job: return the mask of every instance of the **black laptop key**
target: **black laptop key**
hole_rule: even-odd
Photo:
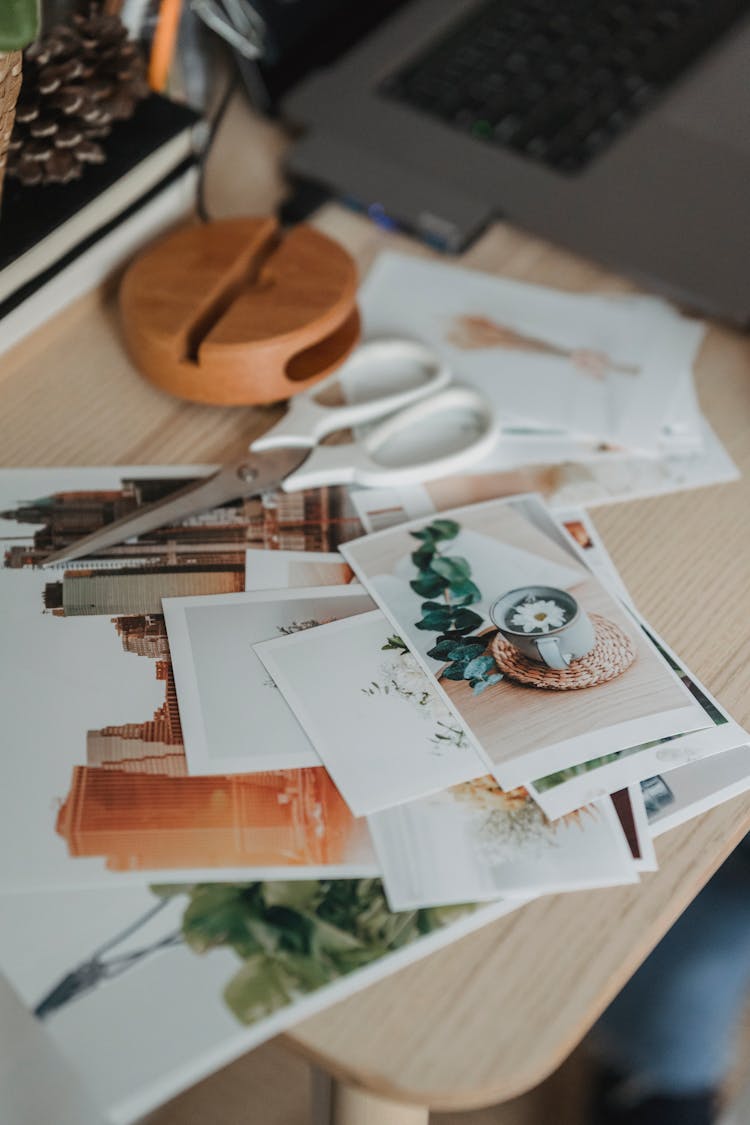
[[[750,0],[598,0],[489,0],[456,22],[437,41],[390,76],[381,85],[380,92],[487,143],[501,146],[567,174],[578,172],[603,151],[750,6]]]

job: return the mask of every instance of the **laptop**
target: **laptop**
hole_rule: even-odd
[[[287,158],[290,174],[321,185],[383,225],[403,229],[448,252],[462,251],[492,221],[500,218],[611,267],[702,312],[745,324],[750,323],[750,4],[744,0],[370,0],[266,0],[260,7],[277,48],[265,67],[269,84],[280,75],[280,110],[299,132]]]

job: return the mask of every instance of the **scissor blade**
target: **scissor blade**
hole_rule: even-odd
[[[102,551],[133,537],[143,535],[157,528],[176,524],[194,515],[241,497],[254,496],[277,487],[287,475],[300,466],[308,456],[310,449],[288,448],[255,454],[250,452],[241,462],[225,466],[201,481],[193,482],[162,500],[151,503],[49,555],[44,559],[42,565],[71,561]]]

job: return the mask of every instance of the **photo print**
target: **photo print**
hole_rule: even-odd
[[[347,585],[355,580],[352,569],[338,553],[309,551],[265,550],[254,549],[246,551],[245,591]]]
[[[493,778],[487,775],[418,801],[382,811],[368,818],[391,909],[409,910],[429,903],[433,905],[521,897],[637,882],[638,878],[633,855],[611,799],[605,798],[555,821],[549,820],[523,787],[503,792]]]
[[[492,774],[508,790],[551,771],[651,740],[709,726],[705,713],[620,602],[585,566],[540,499],[532,496],[479,504],[401,526],[343,545],[341,550],[365,586],[438,687],[445,701],[482,752]]]
[[[150,882],[188,882],[261,877],[308,878],[322,874],[370,878],[379,872],[365,824],[354,819],[318,762],[318,769],[189,775],[168,636],[160,605],[162,597],[243,591],[247,545],[296,538],[300,548],[314,544],[314,514],[337,515],[330,532],[317,528],[320,545],[335,546],[344,527],[362,529],[355,515],[345,524],[343,499],[297,497],[295,510],[262,502],[232,506],[114,547],[101,558],[41,569],[44,555],[205,473],[204,466],[140,467],[27,469],[0,471],[0,534],[4,548],[0,579],[0,692],[6,743],[14,751],[0,756],[0,890],[12,892],[119,887]]]
[[[373,610],[372,600],[359,585],[328,586],[163,600],[189,772],[194,776],[290,769],[320,765],[320,758],[252,647],[258,642],[303,631],[320,624]]]
[[[449,264],[391,252],[379,254],[362,286],[361,305],[366,336],[403,335],[419,339],[433,347],[464,382],[487,395],[502,425],[590,438],[655,454],[675,412],[675,402],[689,378],[705,329],[700,323],[678,315],[666,302],[623,295],[580,295],[512,280]]]
[[[435,690],[419,664],[379,609],[375,611],[256,645],[255,651],[307,734],[351,810],[361,816],[435,792],[486,773],[485,764],[461,726]]]

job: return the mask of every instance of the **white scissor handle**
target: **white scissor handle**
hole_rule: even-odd
[[[498,437],[498,429],[491,406],[480,394],[468,388],[452,386],[389,416],[360,442],[316,447],[300,468],[285,479],[281,487],[288,492],[331,484],[355,484],[370,487],[412,484],[449,475],[480,459],[491,451]],[[416,439],[423,438],[443,414],[453,429],[449,451],[441,455],[415,459],[408,456],[395,465],[386,450],[388,443],[413,434]],[[463,414],[468,433],[463,433],[460,419]]]
[[[451,379],[450,371],[430,348],[416,341],[395,338],[373,340],[360,345],[344,363],[331,376],[291,399],[287,412],[280,422],[251,444],[250,449],[255,452],[281,447],[311,447],[332,432],[375,419],[403,408],[447,386]],[[314,397],[325,387],[337,381],[358,400],[339,406],[324,406]],[[406,389],[383,393],[382,384],[389,372],[396,385],[412,382]]]

